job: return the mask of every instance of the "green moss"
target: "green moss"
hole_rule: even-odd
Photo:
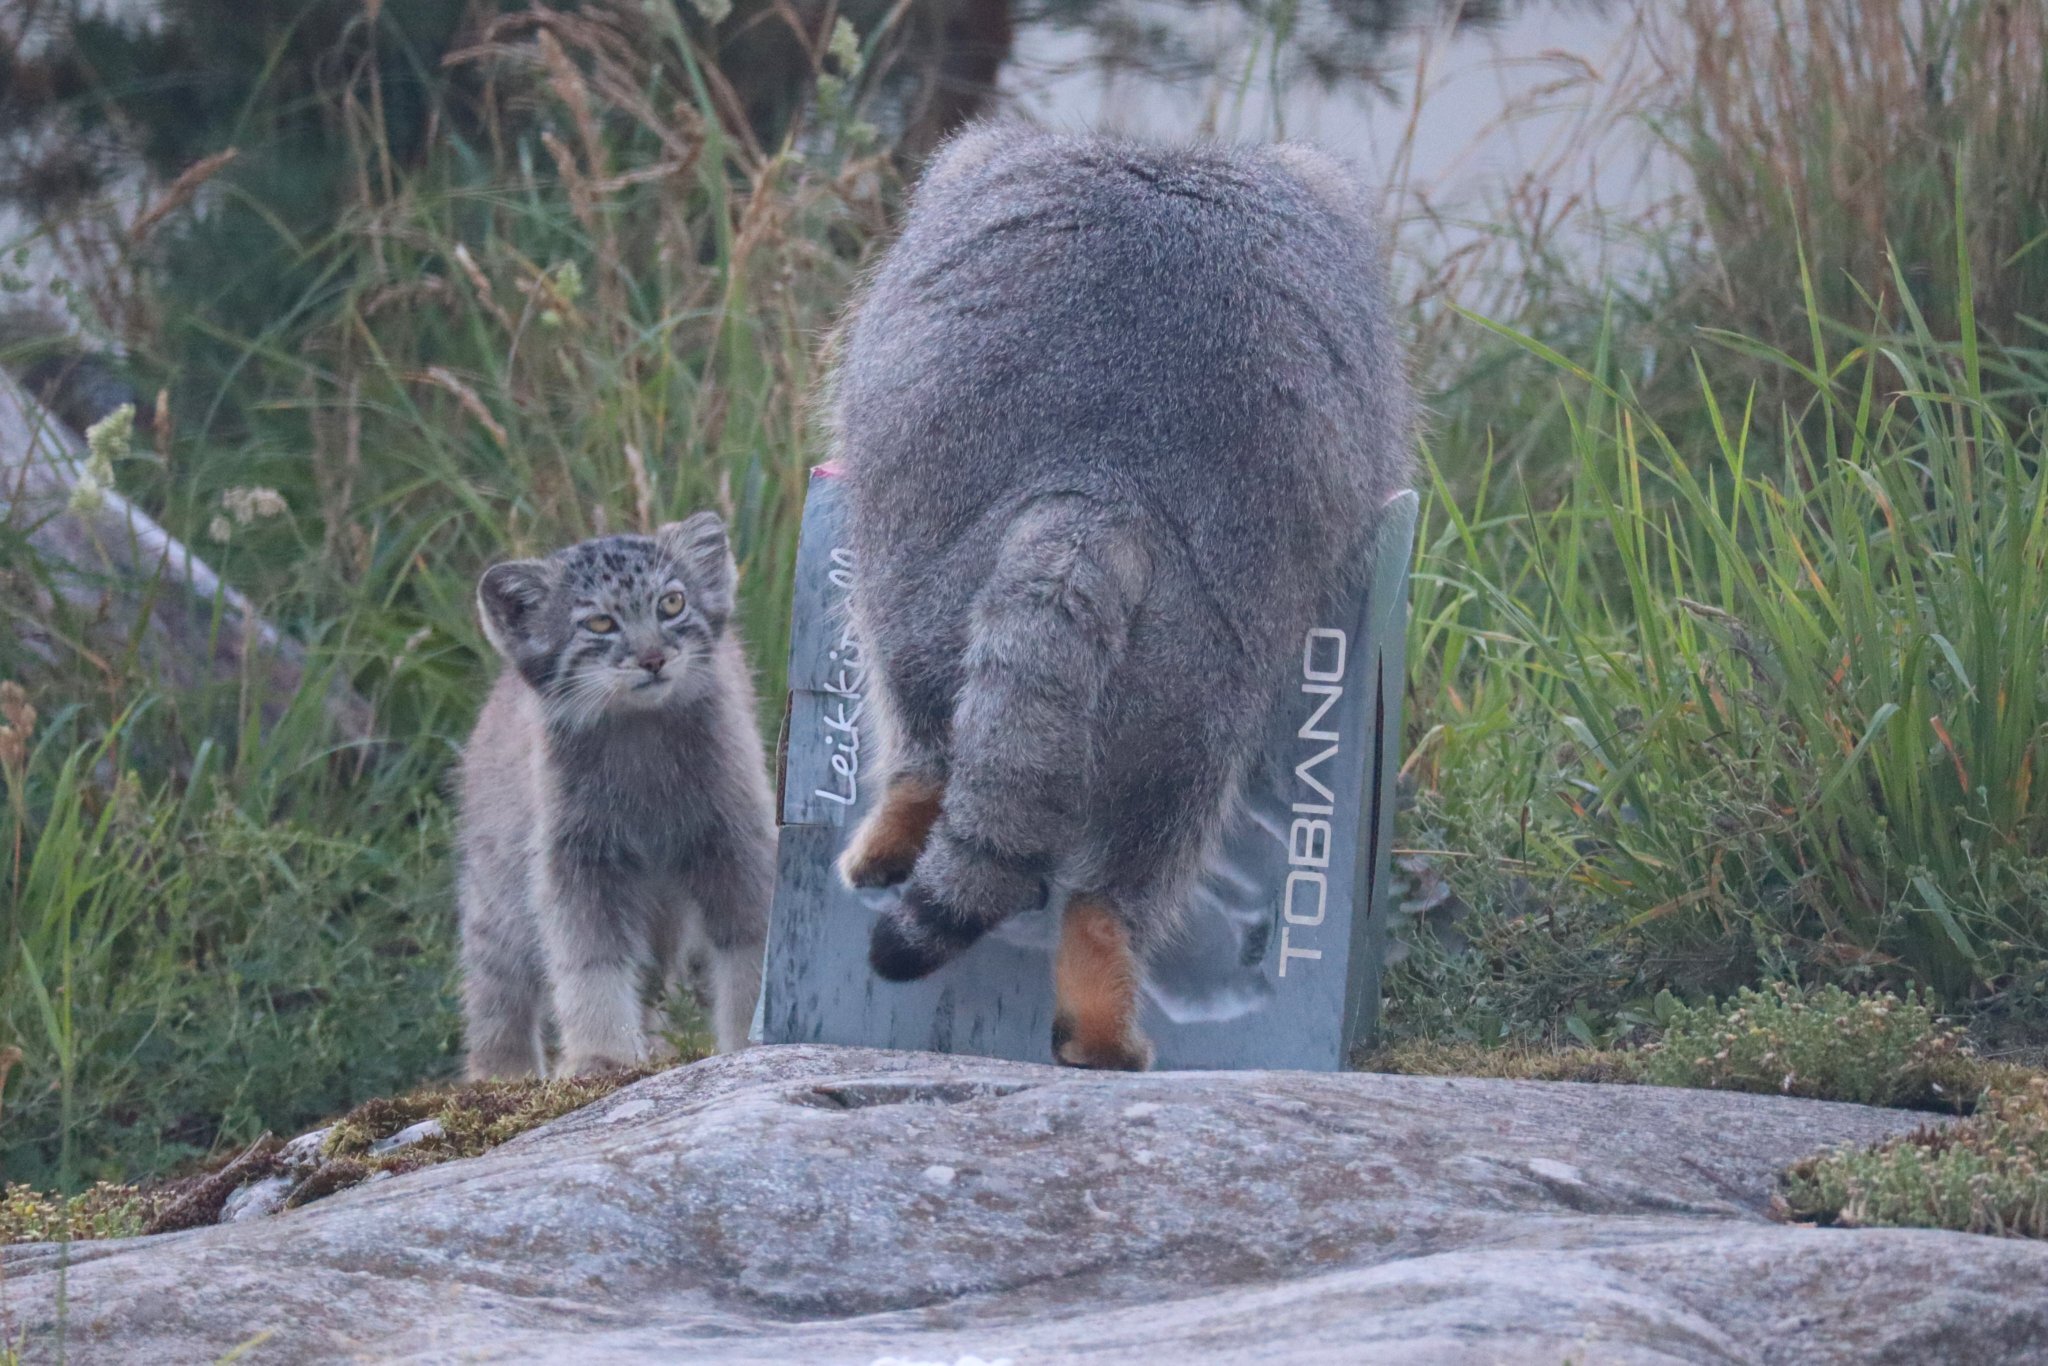
[[[1816,1155],[1799,1162],[1785,1174],[1780,1211],[1790,1218],[1840,1226],[1886,1226],[1939,1228],[1986,1234],[2048,1238],[2048,1076],[2035,1075],[2019,1088],[1991,1094],[1975,1115],[1947,1126],[1930,1126],[1875,1146]]]
[[[1488,1048],[1476,1044],[1423,1041],[1398,1045],[1367,1057],[1362,1064],[1363,1070],[1409,1075],[1484,1077],[1529,1080],[1607,1083],[1630,1083],[1640,1081],[1641,1057],[1634,1051],[1579,1048],[1550,1051],[1516,1047]]]
[[[155,1210],[155,1200],[135,1187],[101,1182],[76,1195],[67,1197],[39,1192],[25,1185],[8,1185],[0,1193],[0,1245],[24,1242],[64,1241],[137,1235],[144,1231]]]
[[[403,1162],[406,1170],[435,1161],[478,1155],[533,1127],[567,1114],[657,1070],[645,1067],[580,1077],[542,1080],[468,1082],[452,1086],[422,1088],[403,1096],[370,1100],[335,1121],[321,1151],[331,1161],[361,1159],[369,1170],[390,1169]],[[429,1118],[440,1122],[442,1133],[386,1155],[371,1156],[371,1144]]]
[[[1781,1094],[1889,1106],[1954,1109],[1973,1104],[1992,1078],[1987,1065],[1968,1052],[1963,1031],[1943,1024],[1925,998],[1909,990],[1904,998],[1887,993],[1855,996],[1833,985],[1809,991],[1782,983],[1761,991],[1744,988],[1726,1003],[1691,1008],[1674,1002],[1666,1011],[1662,1039],[1642,1052],[1641,1080],[1649,1084]]]
[[[1406,1042],[1364,1059],[1364,1069],[1396,1073],[1640,1084],[1743,1091],[1946,1111],[1967,1110],[1993,1088],[2013,1089],[2037,1074],[2029,1069],[1987,1061],[1971,1054],[1963,1031],[1943,1023],[1927,1000],[1915,993],[1855,995],[1833,986],[1811,989],[1779,983],[1764,991],[1741,989],[1730,1000],[1689,1007],[1666,995],[1657,1006],[1664,1027],[1661,1037],[1639,1048],[1549,1050],[1430,1041]]]
[[[286,1208],[296,1208],[362,1183],[380,1169],[378,1164],[353,1157],[330,1158],[292,1188],[285,1200]]]
[[[286,1170],[278,1142],[267,1136],[250,1148],[221,1158],[190,1175],[142,1186],[101,1183],[73,1198],[46,1194],[24,1185],[7,1186],[0,1201],[0,1243],[115,1237],[171,1231],[213,1222],[234,1188],[271,1176],[297,1174],[299,1178],[286,1197],[287,1207],[298,1207],[359,1184],[380,1173],[406,1172],[456,1158],[477,1156],[519,1134],[585,1106],[660,1069],[648,1066],[574,1078],[474,1082],[425,1088],[363,1103],[331,1122],[318,1166],[310,1172]],[[440,1122],[442,1134],[381,1154],[371,1153],[372,1144],[429,1118]]]
[[[1833,986],[1811,991],[1780,984],[1766,991],[1743,990],[1726,1003],[1687,1007],[1667,999],[1659,1008],[1666,1025],[1661,1040],[1640,1049],[1546,1051],[1433,1042],[1405,1043],[1364,1060],[1368,1069],[1416,1075],[1459,1075],[1535,1080],[1637,1083],[1782,1094],[1874,1104],[1971,1111],[1968,1117],[1864,1148],[1816,1154],[1785,1172],[1776,1206],[1782,1217],[1831,1225],[1926,1227],[2011,1236],[2048,1237],[2048,1073],[1972,1056],[1961,1031],[1943,1023],[1918,994],[1854,996]]]

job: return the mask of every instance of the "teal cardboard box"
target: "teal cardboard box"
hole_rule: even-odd
[[[1377,1012],[1399,747],[1408,569],[1418,508],[1412,491],[1390,503],[1356,591],[1334,591],[1300,646],[1274,710],[1266,753],[1199,884],[1180,941],[1148,967],[1142,1018],[1162,1068],[1339,1069],[1373,1031]],[[898,985],[875,978],[866,962],[870,925],[895,892],[857,892],[841,886],[832,868],[841,846],[879,789],[872,728],[866,720],[864,664],[845,606],[858,566],[845,546],[841,481],[826,466],[812,472],[801,529],[789,661],[790,698],[779,753],[779,870],[757,1033],[765,1043],[824,1042],[1050,1061],[1051,955],[1057,929],[1050,909],[1017,916],[926,980]]]

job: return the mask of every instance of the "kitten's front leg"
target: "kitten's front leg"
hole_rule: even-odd
[[[702,918],[702,935],[709,948],[711,1015],[717,1049],[723,1054],[746,1047],[761,986],[768,913],[774,882],[774,847],[772,835],[763,841],[742,840],[729,847],[713,848],[694,861],[684,878],[690,904]]]
[[[628,894],[616,874],[582,865],[572,851],[556,850],[550,860],[540,920],[560,1038],[560,1054],[554,1075],[573,1076],[637,1064],[647,1056],[640,985],[650,950],[644,939],[645,918],[624,902]]]

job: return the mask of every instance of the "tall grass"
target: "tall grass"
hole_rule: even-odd
[[[1838,350],[1807,280],[1810,352],[1796,357],[1749,338],[1720,339],[1775,371],[1780,383],[1729,393],[1696,363],[1698,423],[1667,428],[1649,411],[1607,351],[1577,362],[1498,322],[1475,321],[1554,368],[1570,432],[1566,496],[1547,508],[1528,501],[1525,487],[1484,486],[1467,506],[1438,497],[1439,531],[1420,562],[1413,657],[1437,661],[1424,711],[1438,722],[1414,761],[1429,789],[1424,804],[1452,847],[1506,858],[1497,868],[1551,883],[1521,895],[1542,913],[1494,922],[1496,962],[1546,964],[1544,1009],[1559,1018],[1579,1001],[1598,1001],[1611,1022],[1663,987],[1721,988],[1764,971],[1934,986],[1947,1000],[2038,1011],[2048,979],[2048,799],[2036,785],[2048,716],[2048,481],[2039,426],[2048,383],[2009,375],[1994,385],[1974,327],[1969,259],[1957,260],[1959,341],[1940,341],[1909,295],[1902,328],[1868,327]],[[1511,843],[1486,848],[1507,833],[1486,803],[1512,812]],[[2004,417],[2017,397],[2033,419],[2017,430]],[[1775,409],[1759,393],[1797,395]],[[1457,971],[1436,959],[1415,971]]]
[[[1689,166],[1714,251],[1702,309],[1719,325],[1790,348],[1802,340],[1800,260],[1786,245],[1802,243],[1810,286],[1822,317],[1855,318],[1872,297],[1885,296],[1886,322],[1906,326],[1909,304],[1944,339],[1959,336],[1958,305],[1974,296],[1978,327],[1997,341],[2023,345],[2034,330],[2028,318],[2048,279],[2048,11],[2038,5],[1986,0],[1685,0],[1650,22],[1669,82],[1680,94],[1665,115],[1668,133]],[[1973,162],[1963,216],[1952,213],[1951,193],[1964,160]],[[1904,287],[1895,289],[1894,258]]]
[[[2041,643],[2041,271],[2047,270],[2048,72],[2040,8],[1979,2],[1693,0],[1640,15],[1664,76],[1639,111],[1676,155],[1705,232],[1692,252],[1671,241],[1637,275],[1588,283],[1509,243],[1523,291],[1436,333],[1440,417],[1431,436],[1437,542],[1419,558],[1415,628],[1418,813],[1404,838],[1428,864],[1433,922],[1471,906],[1457,930],[1421,936],[1393,979],[1393,1028],[1484,1037],[1625,1029],[1647,1022],[1658,989],[1725,991],[1762,975],[1930,985],[1981,1021],[2037,1039],[2048,1029],[2048,960],[2038,793]]]
[[[2048,8],[1989,0],[1646,0],[1621,7],[1614,46],[1598,69],[1567,70],[1502,122],[1546,114],[1570,130],[1490,197],[1491,229],[1429,264],[1416,283],[1419,354],[1438,398],[1437,455],[1452,492],[1470,498],[1486,464],[1509,460],[1538,503],[1555,502],[1569,482],[1571,434],[1552,379],[1528,352],[1480,329],[1456,327],[1454,304],[1484,313],[1582,360],[1603,349],[1648,414],[1687,438],[1704,433],[1697,364],[1731,396],[1757,386],[1760,410],[1820,418],[1800,377],[1754,349],[1704,343],[1703,333],[1734,333],[1777,351],[1810,357],[1812,328],[1847,327],[1830,344],[1846,352],[1869,327],[1910,332],[1909,306],[1937,339],[1959,340],[1962,262],[1991,395],[2010,424],[2025,426],[2031,385],[2008,376],[2041,367],[2040,299],[2048,295]],[[1597,167],[1635,159],[1638,177],[1672,194],[1619,221],[1602,207]],[[1447,210],[1419,190],[1401,200],[1412,233],[1426,239]],[[1790,456],[1771,429],[1754,446],[1753,468]],[[1960,218],[1953,202],[1959,180],[1966,198]]]
[[[232,335],[204,308],[167,320],[161,334],[178,404],[161,455],[122,472],[130,488],[373,703],[385,744],[339,753],[309,705],[266,732],[160,692],[128,661],[113,660],[90,705],[58,705],[55,684],[32,700],[50,714],[7,775],[10,804],[0,825],[0,1042],[24,1050],[0,1104],[0,1172],[40,1183],[138,1175],[192,1154],[304,1123],[451,1066],[455,1050],[445,769],[495,663],[473,624],[473,583],[486,564],[609,531],[643,530],[709,505],[727,516],[742,569],[740,625],[762,680],[764,730],[776,725],[797,516],[815,445],[811,410],[820,342],[884,217],[894,175],[860,123],[857,89],[836,91],[832,121],[802,129],[781,149],[759,149],[675,15],[596,6],[576,14],[537,10],[486,25],[460,61],[500,112],[494,146],[451,143],[410,173],[380,162],[373,90],[350,101],[365,150],[358,200],[316,240],[280,233],[247,269],[311,286],[283,299],[261,334]],[[0,675],[48,672],[25,658],[0,661]],[[192,394],[196,374],[225,375],[212,393]],[[207,364],[177,373],[183,345]]]
[[[208,746],[186,782],[149,784],[117,763],[135,713],[103,732],[76,709],[56,716],[33,745],[5,756],[8,805],[0,824],[1,860],[0,1035],[24,1051],[0,1119],[0,1164],[9,1180],[45,1184],[131,1176],[277,1126],[315,1119],[363,1094],[381,1094],[443,1064],[455,1036],[442,884],[441,807],[426,765],[414,763],[380,774],[348,804],[305,802],[306,774],[235,775],[215,767],[225,756]]]

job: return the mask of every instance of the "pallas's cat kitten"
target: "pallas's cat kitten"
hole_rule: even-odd
[[[870,700],[884,724],[886,793],[848,847],[841,871],[856,886],[903,884],[902,900],[873,930],[871,962],[885,979],[926,976],[1012,914],[1058,899],[1064,919],[1055,964],[1054,1056],[1075,1066],[1143,1068],[1152,1054],[1135,1021],[1144,959],[1169,936],[1265,728],[1285,670],[1297,666],[1317,602],[1375,533],[1388,498],[1409,483],[1413,409],[1365,192],[1342,165],[1306,147],[1163,147],[986,125],[961,135],[931,161],[900,236],[876,269],[846,331],[836,390],[837,450],[849,477],[855,613],[871,670]]]
[[[557,1074],[572,1075],[643,1060],[655,1046],[656,1000],[671,986],[685,982],[708,1006],[721,1052],[744,1046],[758,990],[775,864],[772,804],[744,652],[730,624],[736,575],[723,524],[715,513],[701,512],[648,536],[618,535],[583,542],[543,559],[499,563],[482,576],[477,599],[486,634],[508,664],[486,701],[461,763],[460,900],[469,1075],[476,1078],[545,1072],[544,1021],[552,1014],[558,1036]]]

